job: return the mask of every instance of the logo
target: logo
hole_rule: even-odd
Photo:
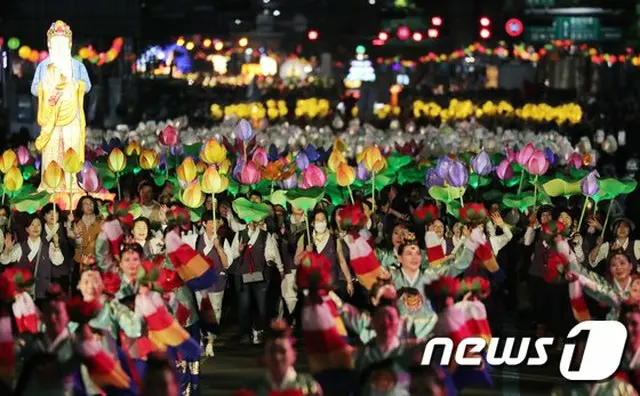
[[[586,331],[588,335],[579,368],[575,370],[570,369],[575,353],[575,344],[566,344],[562,351],[559,370],[564,378],[571,381],[600,381],[610,377],[618,370],[623,356],[627,338],[627,331],[623,324],[617,321],[586,321],[578,324],[572,328],[567,337],[567,341],[575,340],[581,333]],[[492,366],[516,366],[524,364],[526,366],[541,366],[548,362],[547,348],[554,344],[554,338],[541,338],[534,340],[528,337],[518,338],[510,337],[505,339],[502,353],[498,353],[498,346],[502,343],[500,338],[492,338],[488,344],[482,337],[470,337],[462,340],[455,350],[454,362],[459,366],[476,367],[482,367],[483,358],[476,354],[486,351],[486,362]],[[442,354],[440,361],[440,365],[450,365],[454,352],[454,344],[450,338],[442,337],[435,337],[426,344],[421,365],[430,365],[433,359],[436,348],[441,347]],[[527,356],[533,342],[534,356]],[[520,340],[519,350],[514,351],[514,345]]]

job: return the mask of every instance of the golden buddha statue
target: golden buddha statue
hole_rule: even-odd
[[[32,94],[38,97],[38,107],[37,120],[42,129],[35,143],[37,150],[42,153],[41,172],[45,171],[50,162],[54,161],[62,167],[64,155],[71,148],[84,163],[85,135],[84,95],[92,88],[85,65],[71,57],[72,33],[68,25],[61,21],[55,21],[47,32],[47,37],[49,56],[37,66],[31,89]],[[78,190],[76,186],[77,182],[76,175],[65,175],[64,180],[56,190],[51,192],[68,192],[74,189]],[[49,189],[41,183],[39,190]]]

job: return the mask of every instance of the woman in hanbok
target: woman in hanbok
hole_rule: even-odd
[[[376,256],[383,267],[390,271],[393,269],[400,269],[400,264],[398,258],[398,250],[403,243],[406,235],[409,231],[407,227],[404,223],[399,223],[394,226],[391,238],[391,244],[387,247],[376,248],[375,251]],[[423,255],[422,269],[426,269],[428,264],[426,259],[426,255]]]
[[[162,251],[162,246],[163,242],[162,239],[153,234],[151,230],[151,222],[146,218],[140,217],[135,219],[133,225],[132,234],[133,240],[141,246],[145,257],[149,257],[158,254]]]
[[[116,360],[131,377],[131,390],[110,390],[110,394],[122,395],[135,393],[139,379],[132,360],[128,359],[117,343],[121,335],[130,339],[139,339],[142,335],[142,319],[131,310],[117,300],[107,295],[100,273],[93,269],[88,269],[81,274],[78,288],[82,294],[82,298],[85,303],[97,303],[100,307],[98,314],[88,322],[95,337],[99,340],[103,350],[107,351],[110,356]],[[76,379],[76,394],[98,395],[104,391],[94,384],[88,372],[87,367],[83,365]],[[70,329],[73,333],[78,323],[70,323]]]
[[[400,340],[399,333],[401,322],[400,313],[397,307],[395,289],[386,289],[374,311],[371,322],[376,335],[371,341],[357,351],[356,356],[356,370],[359,374],[361,387],[361,395],[366,396],[370,395],[409,396],[409,388],[411,380],[409,369],[415,362],[414,343]]]
[[[42,236],[46,242],[53,243],[53,238],[55,234],[59,242],[60,249],[65,260],[62,265],[53,267],[52,278],[54,282],[59,284],[66,293],[71,294],[71,271],[73,268],[73,259],[72,246],[67,238],[67,234],[63,219],[60,217],[60,208],[54,208],[54,204],[50,203],[41,208],[41,220],[43,224],[43,229]]]
[[[354,291],[351,272],[343,253],[346,248],[346,244],[341,241],[336,239],[333,232],[328,226],[328,215],[322,210],[317,210],[313,216],[313,230],[311,234],[312,242],[308,241],[307,235],[303,235],[298,242],[294,262],[298,266],[302,257],[305,252],[314,251],[325,256],[331,263],[332,267],[332,277],[334,280],[334,289],[342,299],[352,295]]]
[[[221,222],[219,219],[215,223],[211,212],[204,214],[202,220],[204,228],[204,233],[200,235],[196,244],[196,251],[211,261],[216,273],[216,281],[213,286],[206,290],[196,292],[196,298],[201,316],[211,320],[201,320],[203,327],[206,331],[207,344],[205,348],[205,356],[214,356],[213,347],[222,316],[222,305],[225,291],[227,284],[227,276],[225,272],[229,266],[230,247],[228,241],[224,240],[224,248],[219,237],[217,231]],[[213,317],[209,318],[203,306],[203,302],[206,298],[210,305],[209,310]]]
[[[25,269],[32,273],[35,280],[33,294],[37,302],[43,302],[47,289],[52,282],[55,267],[63,265],[64,261],[64,257],[61,249],[58,234],[54,234],[50,243],[42,237],[42,222],[39,217],[31,216],[27,221],[26,233],[28,238],[20,242],[15,240],[13,234],[8,234],[6,237],[3,251],[0,255],[0,262],[3,266],[10,265]]]

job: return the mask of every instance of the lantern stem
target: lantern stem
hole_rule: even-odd
[[[577,232],[580,232],[581,227],[584,216],[586,212],[587,207],[589,202],[589,197],[587,196],[585,196],[585,200],[579,221],[578,225]]]
[[[522,190],[522,189],[524,177],[524,168],[521,172],[519,185],[518,190],[518,196],[519,198]]]
[[[376,209],[375,196],[375,172],[372,172],[371,180],[372,182],[372,213],[375,213]]]
[[[613,199],[610,201],[605,220],[601,233],[601,237],[605,237],[604,236],[609,219],[612,208]]]
[[[309,221],[308,211],[305,211],[305,221],[307,234],[308,240],[308,244],[311,244],[311,235]]]
[[[538,175],[536,175],[534,181],[534,194],[533,209],[534,213],[536,211],[537,197],[537,187]]]
[[[215,193],[212,193],[212,209],[213,213],[214,229],[214,237],[217,237],[217,230],[216,211],[216,206]]]
[[[352,204],[356,204],[355,203],[352,191],[350,186],[349,185],[347,186],[350,198]]]

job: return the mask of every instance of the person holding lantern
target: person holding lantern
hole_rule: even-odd
[[[635,230],[635,225],[631,220],[624,218],[618,218],[611,224],[611,229],[615,236],[615,240],[611,242],[607,242],[603,243],[602,237],[598,238],[595,246],[589,255],[589,264],[593,267],[595,267],[609,256],[610,251],[616,251],[622,249],[630,260],[633,266],[637,268],[640,257],[640,240],[630,240],[630,233]]]

